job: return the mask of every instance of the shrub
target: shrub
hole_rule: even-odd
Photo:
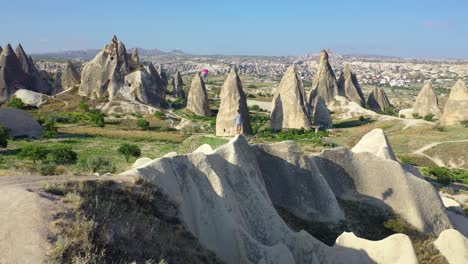
[[[150,122],[145,119],[141,118],[142,119],[138,119],[136,124],[137,124],[138,127],[143,129],[147,129],[148,128],[150,124],[148,123]]]
[[[93,156],[86,159],[80,159],[79,163],[79,167],[80,167],[82,171],[94,173],[98,172],[99,173],[113,173],[117,170],[116,169],[115,165],[110,160],[103,157],[95,156]]]
[[[104,119],[105,115],[99,111],[97,110],[90,110],[88,113],[88,117],[90,122],[94,125],[98,127],[103,127],[105,126]]]
[[[466,128],[468,128],[468,120],[464,120],[459,123]]]
[[[35,163],[39,160],[45,160],[47,156],[48,152],[47,148],[41,145],[35,144],[29,144],[21,148],[19,155],[19,157],[24,158],[31,160]]]
[[[136,158],[141,156],[141,152],[140,148],[136,145],[132,144],[130,144],[124,143],[126,144],[122,144],[118,149],[118,152],[124,156],[128,164],[130,156],[136,157]]]
[[[359,121],[363,122],[364,120],[365,122],[365,118],[361,115],[359,118]]]
[[[8,145],[9,129],[5,127],[1,126],[0,127],[0,147],[2,148],[6,148]]]
[[[20,98],[14,97],[13,97],[8,104],[10,107],[20,109],[24,108],[25,106],[23,102]]]
[[[90,110],[90,107],[88,103],[82,102],[79,104],[79,107],[82,111],[87,112],[91,111]]]
[[[49,163],[42,164],[39,169],[40,174],[43,175],[57,175],[57,168],[54,162],[47,162]]]
[[[56,147],[51,149],[49,153],[49,157],[50,161],[51,161],[58,164],[71,164],[76,163],[78,156],[76,152],[71,149],[71,147],[67,146],[58,146]]]
[[[49,118],[44,122],[45,130],[43,134],[43,137],[47,138],[51,138],[57,135],[58,131],[57,126],[56,128],[56,123],[54,118]]]
[[[391,219],[385,222],[384,223],[384,227],[395,232],[396,233],[405,233],[407,229],[406,228],[405,224],[400,220],[396,219]]]
[[[403,156],[399,157],[399,158],[401,162],[401,163],[408,164],[415,166],[417,166],[417,163],[413,157],[409,156]]]
[[[259,105],[252,105],[248,107],[249,109],[250,110],[255,111],[259,111],[260,109]]]
[[[433,121],[433,119],[434,115],[432,114],[429,114],[425,115],[423,119],[426,121]]]
[[[444,167],[435,167],[433,168],[428,168],[427,173],[430,175],[435,177],[438,182],[444,185],[448,185],[452,181],[451,177],[451,173],[449,169]]]
[[[402,115],[401,113],[400,118],[406,118],[406,117],[403,113]]]
[[[254,84],[250,84],[246,87],[249,88],[251,88],[254,89],[258,87]]]
[[[165,119],[165,114],[162,112],[158,111],[157,110],[154,114],[155,117],[159,119]]]
[[[421,117],[421,115],[420,117],[418,113],[413,113],[412,116],[414,119],[420,119]]]

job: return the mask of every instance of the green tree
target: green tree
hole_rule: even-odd
[[[130,156],[136,157],[136,158],[141,156],[141,152],[140,148],[137,145],[125,143],[118,148],[118,152],[124,156],[128,164]]]
[[[89,104],[84,102],[80,102],[79,107],[82,111],[87,112],[91,111],[90,110],[90,108]]]
[[[50,150],[48,156],[49,154],[48,160],[52,161],[53,163],[60,164],[72,164],[76,163],[78,156],[79,155],[68,146],[58,146],[51,149]]]
[[[22,100],[20,98],[14,97],[10,100],[10,101],[8,105],[13,108],[21,109],[24,108],[24,104]]]
[[[148,128],[150,124],[148,120],[147,122],[147,120],[142,118],[143,119],[138,119],[137,122],[137,126],[143,129],[147,129]]]
[[[56,125],[55,118],[49,118],[44,122],[45,130],[43,136],[43,137],[47,138],[51,138],[57,135],[58,131],[58,129]]]
[[[0,147],[2,148],[6,148],[8,145],[9,129],[5,127],[1,126],[0,127]]]
[[[47,156],[48,152],[47,148],[41,145],[35,144],[30,144],[21,148],[19,155],[19,157],[28,159],[33,160],[34,163],[39,160],[45,160]]]
[[[104,127],[105,123],[104,124],[104,119],[105,115],[99,111],[97,110],[91,110],[88,112],[88,116],[91,123],[98,127]]]

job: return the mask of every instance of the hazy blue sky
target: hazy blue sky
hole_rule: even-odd
[[[468,0],[438,0],[404,1],[400,0],[344,1],[333,0],[325,1],[281,1],[229,0],[178,1],[174,0],[160,1],[138,0],[133,1],[87,0],[74,1],[58,0],[0,0],[1,14],[0,45],[22,43],[27,52],[31,53],[88,48],[102,48],[115,34],[129,47],[157,48],[164,50],[181,49],[187,52],[202,54],[288,55],[296,55],[319,51],[324,48],[331,48],[342,54],[375,54],[408,57],[439,57],[468,58]]]

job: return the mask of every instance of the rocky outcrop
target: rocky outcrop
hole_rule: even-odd
[[[329,129],[333,127],[333,121],[329,111],[323,98],[319,96],[316,100],[316,102],[313,109],[313,121],[314,125],[318,125],[319,126],[323,129]]]
[[[335,75],[331,66],[328,59],[329,58],[328,53],[324,50],[322,50],[320,56],[320,63],[319,68],[315,77],[312,84],[312,92],[309,99],[309,103],[311,106],[315,105],[315,101],[318,96],[322,97],[325,101],[326,104],[331,103],[336,95],[340,95],[338,83],[336,79]]]
[[[288,69],[276,89],[272,102],[272,108],[270,125],[273,130],[277,130],[295,128],[293,129],[308,128],[311,126],[310,118],[307,105],[305,91],[301,80],[296,71],[296,67],[292,64]]]
[[[30,106],[39,107],[49,99],[50,97],[41,93],[36,92],[29,90],[24,89],[20,89],[15,92],[13,96],[14,97],[21,99],[22,102],[26,105]]]
[[[199,73],[196,73],[192,80],[191,87],[188,95],[187,110],[191,111],[196,115],[209,117],[211,114],[208,95],[206,89],[205,84]]]
[[[246,96],[243,90],[241,81],[237,73],[237,70],[234,66],[224,83],[221,89],[220,96],[220,105],[216,120],[216,136],[232,136],[236,134],[236,126],[235,119],[239,109],[242,120],[242,128],[243,133],[248,135],[252,134],[251,122],[250,121],[249,110],[247,104]]]
[[[317,162],[319,168],[337,197],[341,199],[364,202],[398,214],[407,222],[420,232],[438,234],[444,230],[452,227],[441,200],[433,186],[423,178],[419,171],[411,167],[404,166],[395,160],[393,152],[385,136],[381,130],[374,130],[362,138],[360,142],[351,151],[343,148],[325,150],[316,157],[311,158]]]
[[[341,234],[334,247],[327,246],[304,231],[295,232],[285,223],[274,206],[284,208],[300,218],[312,221],[339,222],[345,217],[336,199],[355,199],[380,207],[379,202],[374,204],[372,200],[391,205],[394,199],[404,203],[397,211],[403,215],[404,209],[418,217],[435,229],[450,226],[442,208],[436,192],[427,182],[417,177],[394,186],[395,179],[411,178],[404,169],[394,170],[398,162],[381,158],[371,153],[349,153],[363,157],[365,164],[347,155],[338,159],[335,164],[348,162],[357,166],[353,170],[346,166],[329,172],[330,167],[311,156],[306,156],[294,142],[289,141],[268,145],[249,145],[244,137],[236,136],[228,143],[215,150],[205,147],[187,155],[170,155],[148,162],[122,174],[129,176],[139,176],[158,187],[176,204],[180,219],[197,238],[203,246],[213,251],[222,261],[229,263],[417,263],[413,247],[407,236],[400,234],[391,236],[380,241],[372,241],[359,238],[350,233]],[[336,195],[335,185],[330,186],[328,178],[332,174],[340,181],[341,171],[349,170],[364,174],[363,178],[356,178],[357,190],[365,192],[367,184],[371,188],[394,188],[375,197],[370,194],[360,197]],[[375,171],[366,173],[375,161],[375,166],[393,175],[375,175]],[[338,186],[351,192],[356,189],[345,181]],[[329,150],[336,153],[341,153],[341,149]],[[391,210],[388,205],[384,208]]]
[[[167,75],[162,66],[163,65],[158,65],[157,71],[159,75],[161,80],[161,84],[163,88],[164,91],[167,91],[168,84],[168,80]]]
[[[79,95],[86,96],[93,98],[111,98],[117,94],[124,84],[125,75],[129,73],[130,69],[127,60],[127,56],[126,49],[123,43],[114,36],[111,42],[104,47],[104,49],[99,52],[94,59],[87,63],[83,68],[81,76],[81,83],[79,89]]]
[[[345,67],[344,71],[341,73],[338,81],[338,85],[344,96],[363,107],[365,106],[365,99],[357,79],[355,75],[351,70],[349,65],[348,63]]]
[[[378,112],[383,112],[391,108],[392,106],[383,88],[377,87],[373,87],[372,91],[371,92],[368,97],[367,104],[370,108],[371,109]]]
[[[434,241],[434,245],[447,260],[451,264],[457,264],[468,263],[468,239],[459,232],[453,229],[448,229],[441,233],[438,238]]]
[[[15,53],[9,43],[2,51],[0,55],[0,102],[7,101],[18,89],[26,89],[46,94],[50,94],[51,90],[51,86],[49,85],[48,81],[36,68],[32,59],[24,51],[20,44],[18,46]]]
[[[183,88],[184,86],[183,80],[179,71],[178,70],[172,80],[172,83],[173,89],[172,93],[174,97],[183,99],[185,102],[186,98],[186,94]]]
[[[153,64],[150,62],[142,64],[141,68],[130,73],[125,76],[126,90],[129,90],[132,98],[136,99],[138,102],[149,105],[161,107],[165,105],[165,93],[163,89],[160,84],[159,76]]]
[[[81,80],[81,78],[80,74],[71,61],[67,61],[67,63],[62,71],[61,75],[60,76],[60,81],[62,89],[62,90],[66,90],[75,87],[75,86],[80,84]]]
[[[139,109],[149,109],[150,113],[154,111],[151,107],[139,107],[139,103],[155,107],[163,107],[166,105],[165,100],[165,90],[162,79],[152,63],[141,63],[138,56],[138,52],[135,48],[131,55],[126,53],[126,49],[123,43],[114,36],[111,42],[91,61],[84,66],[81,76],[81,83],[79,87],[79,95],[86,96],[96,99],[100,98],[107,99],[111,102],[115,100],[124,101],[126,106],[132,106],[125,108],[130,109],[135,107]],[[109,108],[108,104],[105,108]]]
[[[39,123],[34,119],[32,115],[25,111],[13,108],[3,107],[0,110],[0,126],[3,126],[9,129],[9,137],[22,137],[37,138],[42,135],[43,129]]]
[[[432,86],[431,82],[427,82],[423,87],[419,93],[414,104],[413,109],[413,114],[417,114],[422,117],[431,114],[435,117],[439,119],[442,114],[438,102],[438,98]]]
[[[452,88],[449,97],[448,101],[446,102],[443,114],[440,120],[442,125],[456,125],[465,120],[468,120],[468,88],[462,80],[458,80]]]

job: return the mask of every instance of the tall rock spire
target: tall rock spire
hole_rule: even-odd
[[[325,129],[329,129],[333,127],[333,123],[332,118],[329,111],[328,110],[325,102],[323,98],[319,96],[318,98],[317,96],[316,102],[313,109],[313,123]]]
[[[413,107],[413,113],[415,113],[422,117],[427,116],[425,115],[431,114],[435,116],[436,118],[440,118],[442,113],[439,107],[438,100],[437,96],[432,86],[431,82],[427,82],[423,87],[417,97],[415,103]]]
[[[67,63],[62,72],[61,77],[61,84],[63,88],[64,89],[68,89],[74,87],[79,84],[80,84],[81,80],[81,77],[79,73],[71,61],[67,61]]]
[[[183,80],[179,71],[178,70],[172,80],[173,91],[172,92],[174,97],[180,98],[184,100],[186,100],[186,95],[184,89],[183,90],[184,85]]]
[[[6,101],[11,96],[15,93],[16,90],[23,89],[28,89],[31,85],[30,77],[26,75],[22,69],[21,64],[12,48],[10,44],[7,44],[0,55],[0,102]]]
[[[329,62],[329,58],[328,53],[324,50],[321,51],[320,63],[319,68],[315,77],[312,84],[312,91],[311,95],[309,99],[309,103],[312,107],[315,103],[315,98],[319,96],[323,98],[327,104],[333,101],[335,96],[340,95],[339,90],[338,83],[332,68]]]
[[[190,90],[188,96],[187,109],[192,112],[196,115],[209,117],[211,114],[208,95],[206,89],[205,84],[199,73],[196,73],[192,81]]]
[[[216,120],[216,136],[232,136],[236,134],[236,125],[234,121],[238,110],[242,120],[242,130],[244,134],[252,134],[252,130],[246,96],[243,90],[241,81],[237,73],[237,69],[233,67],[230,72],[221,89],[220,98],[221,102]]]
[[[454,125],[458,124],[463,121],[468,120],[468,88],[462,80],[458,80],[452,88],[449,97],[448,101],[446,102],[443,114],[441,118],[441,123],[444,125]]]
[[[276,90],[272,101],[271,126],[272,130],[278,130],[290,128],[300,129],[301,128],[307,128],[311,126],[310,118],[307,105],[305,91],[302,82],[297,74],[295,65],[291,65],[286,72]]]
[[[375,86],[369,95],[367,102],[367,104],[372,110],[377,111],[385,111],[391,108],[392,106],[385,92],[382,88],[376,87]]]
[[[340,77],[338,83],[341,93],[343,93],[347,98],[363,107],[365,106],[365,99],[357,79],[355,75],[351,70],[349,65],[348,63],[345,67],[344,71],[340,74]]]

